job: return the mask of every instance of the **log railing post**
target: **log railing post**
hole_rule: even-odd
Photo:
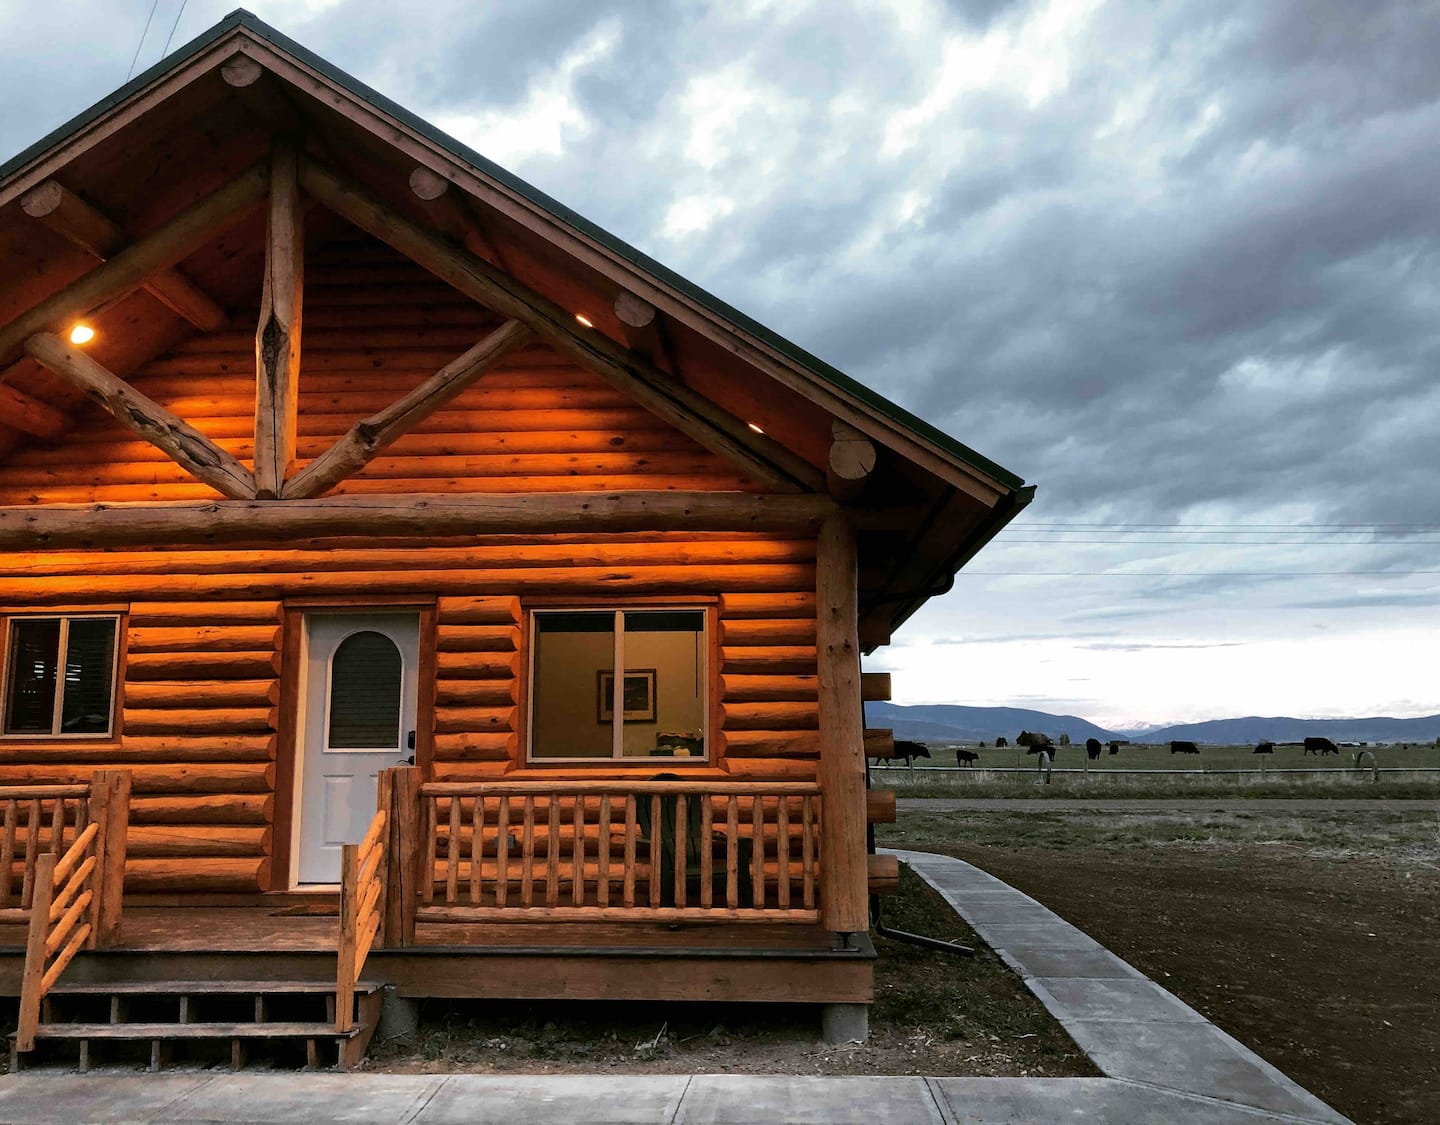
[[[863,723],[859,654],[857,545],[854,528],[841,516],[825,520],[817,541],[817,677],[821,747],[819,773],[821,791],[820,862],[822,920],[827,930],[845,936],[868,929]]]
[[[50,930],[49,920],[53,891],[53,872],[58,857],[46,852],[37,861],[27,940],[27,948],[23,973],[15,1047],[17,1054],[33,1050],[39,1023],[41,1002],[44,992],[43,979],[46,966],[45,946]]]
[[[336,1031],[341,1032],[348,1030],[354,1018],[359,902],[359,846],[355,844],[343,844],[341,851],[341,886],[339,922],[336,1009]]]
[[[128,837],[128,821],[132,779],[128,771],[102,770],[95,772],[92,783],[93,791],[90,807],[90,819],[99,826],[96,847],[97,870],[92,943],[99,947],[116,944],[120,937],[124,875]]]
[[[379,797],[383,800],[388,791],[386,864],[383,927],[383,944],[390,948],[414,945],[415,941],[415,914],[420,883],[421,784],[423,771],[413,766],[402,766],[384,770],[381,775]]]

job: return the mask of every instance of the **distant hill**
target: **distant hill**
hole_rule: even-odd
[[[878,702],[865,704],[867,726],[892,728],[897,738],[942,741],[992,741],[1001,736],[1013,741],[1022,729],[1043,732],[1054,738],[1065,732],[1078,743],[1092,737],[1105,741],[1118,738],[1160,745],[1173,739],[1218,745],[1240,745],[1266,740],[1282,742],[1298,741],[1308,736],[1325,736],[1337,742],[1430,742],[1440,737],[1440,715],[1415,718],[1367,717],[1339,719],[1305,719],[1293,717],[1248,717],[1216,720],[1133,731],[1110,731],[1077,716],[1059,715],[1030,709],[939,704],[909,706]]]
[[[1368,717],[1335,719],[1303,719],[1291,717],[1247,717],[1174,725],[1147,732],[1142,738],[1147,742],[1157,743],[1177,739],[1220,745],[1235,745],[1267,740],[1280,742],[1300,740],[1307,736],[1328,737],[1334,741],[1407,742],[1430,742],[1440,736],[1440,715],[1415,718]]]
[[[1077,716],[1060,716],[1036,710],[1001,707],[976,707],[960,705],[920,705],[906,706],[878,702],[865,704],[867,726],[892,728],[897,738],[963,741],[991,741],[1002,736],[1012,741],[1023,730],[1042,732],[1055,738],[1067,732],[1072,740],[1081,742],[1090,737],[1106,740],[1122,737]]]

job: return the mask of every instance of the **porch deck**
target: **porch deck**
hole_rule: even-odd
[[[870,1001],[874,947],[862,934],[852,950],[832,949],[833,935],[818,925],[740,923],[708,921],[677,923],[417,923],[415,946],[373,949],[364,966],[365,979],[394,985],[404,996],[507,999],[728,1000],[829,1003]],[[65,976],[72,983],[98,983],[114,980],[334,980],[338,937],[338,907],[328,901],[296,903],[293,897],[277,896],[277,902],[243,906],[127,906],[118,944],[78,954]],[[0,927],[0,995],[18,995],[24,967],[25,926],[4,925]]]

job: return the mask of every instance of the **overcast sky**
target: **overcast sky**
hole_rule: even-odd
[[[1262,714],[1334,715],[1440,713],[1440,5],[1422,0],[1264,0],[745,2],[251,0],[256,15],[703,286],[1040,486],[1038,501],[870,666],[895,670],[896,701],[1027,705],[1117,724]],[[0,0],[0,160],[120,85],[145,27],[150,0]],[[229,2],[157,0],[139,69],[218,21]]]

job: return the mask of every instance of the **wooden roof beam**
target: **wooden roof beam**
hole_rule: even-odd
[[[191,474],[231,499],[250,499],[256,495],[253,475],[235,458],[198,431],[74,347],[52,334],[38,333],[25,340],[26,352],[60,377],[72,383],[134,433],[158,447]]]
[[[832,443],[828,454],[827,483],[829,492],[838,499],[849,501],[858,497],[870,479],[877,462],[877,452],[872,441],[859,431],[836,419],[832,424]]]
[[[656,367],[671,375],[678,375],[678,369],[658,312],[654,305],[628,290],[621,290],[614,302],[614,312],[626,343],[632,350],[644,356]]]
[[[23,392],[6,382],[8,371],[0,374],[0,417],[7,426],[47,441],[57,438],[69,428],[70,420],[64,413],[52,406]]]
[[[22,211],[103,262],[111,258],[130,241],[120,226],[56,180],[46,181],[20,198]],[[144,281],[141,286],[177,314],[201,330],[214,332],[228,320],[225,310],[207,294],[177,270],[165,268]]]
[[[823,490],[824,474],[772,439],[751,432],[743,421],[657,370],[651,363],[596,332],[580,330],[573,315],[473,254],[454,246],[404,217],[365,188],[309,158],[301,158],[301,184],[309,194],[347,220],[398,250],[472,299],[524,324],[559,352],[606,379],[659,417],[767,485],[784,491]]]
[[[253,166],[176,216],[166,224],[33,307],[0,328],[0,361],[10,357],[30,336],[56,328],[68,318],[77,316],[137,287],[201,247],[263,197],[269,180],[264,163]]]
[[[288,138],[276,138],[270,163],[266,253],[260,312],[255,343],[257,389],[254,463],[256,495],[265,500],[281,496],[289,468],[295,454],[301,348],[303,289],[303,208],[298,187],[298,147]]]
[[[302,499],[318,496],[365,465],[382,450],[460,394],[503,357],[530,337],[530,330],[516,321],[510,320],[389,407],[356,423],[344,436],[284,485],[284,499]]]
[[[0,551],[39,549],[96,549],[105,547],[260,544],[337,537],[399,538],[519,534],[615,533],[664,530],[691,530],[812,534],[839,508],[827,497],[816,495],[774,495],[726,492],[638,491],[626,492],[424,494],[343,496],[304,500],[23,506],[0,508]]]
[[[468,250],[499,270],[510,273],[515,272],[491,239],[487,237],[477,218],[461,197],[449,192],[450,183],[425,165],[419,165],[413,169],[408,179],[409,188],[428,218],[435,226]]]

